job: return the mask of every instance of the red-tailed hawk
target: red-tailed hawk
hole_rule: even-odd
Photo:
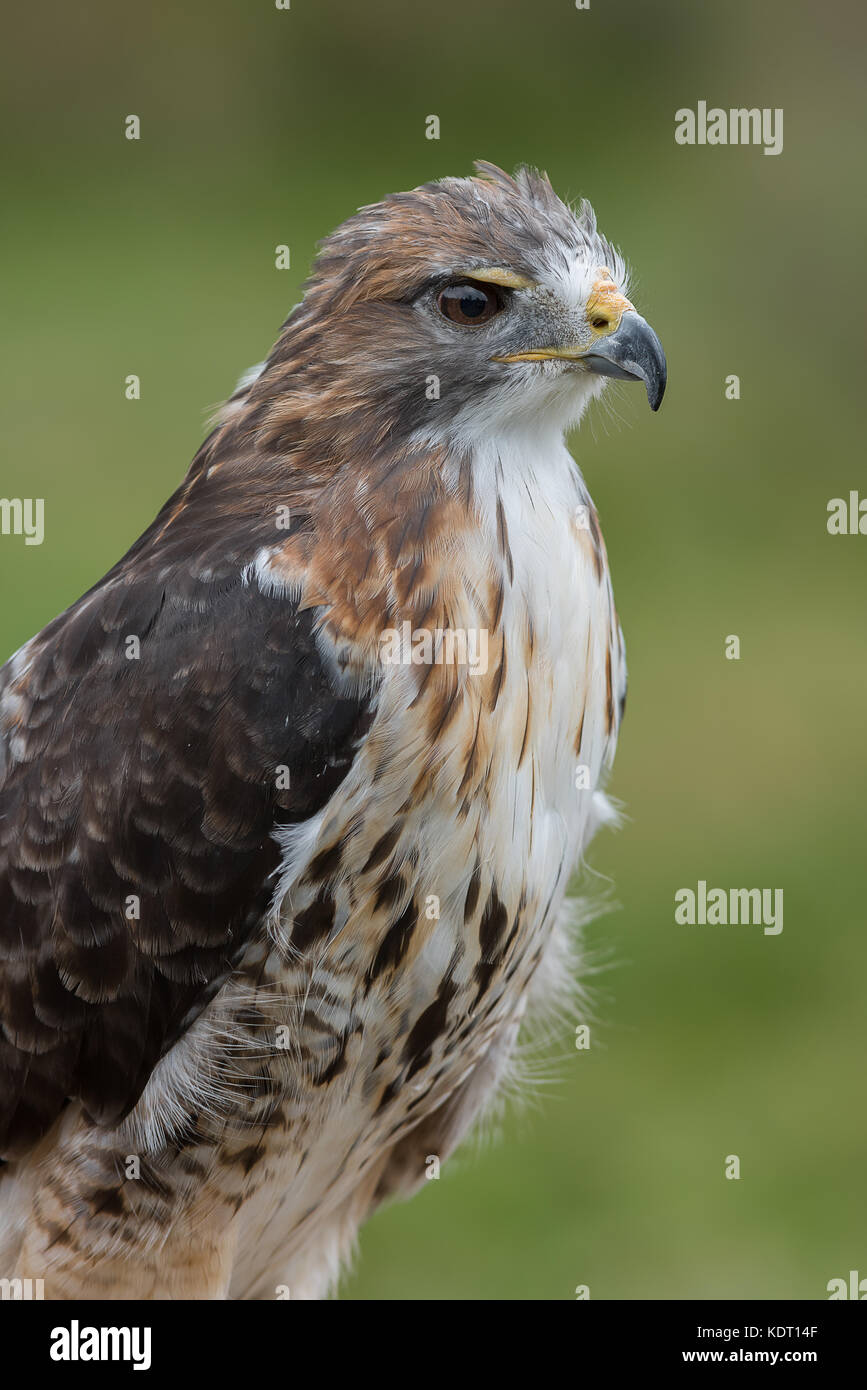
[[[660,342],[624,296],[624,267],[585,203],[573,213],[540,174],[479,165],[476,178],[440,180],[360,210],[324,242],[305,292],[261,370],[242,381],[177,491],[137,543],[96,586],[11,658],[0,674],[0,1274],[44,1279],[46,1297],[315,1297],[330,1289],[362,1219],[385,1198],[421,1185],[427,1156],[446,1157],[502,1076],[529,1004],[547,997],[568,970],[562,907],[568,879],[607,807],[601,788],[612,759],[626,690],[623,647],[597,515],[563,438],[610,376],[643,381],[654,410],[666,384]]]

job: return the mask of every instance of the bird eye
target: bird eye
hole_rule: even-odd
[[[503,308],[503,302],[495,291],[487,287],[471,283],[465,283],[447,287],[438,295],[437,304],[440,311],[451,322],[467,326],[475,326],[489,320]]]

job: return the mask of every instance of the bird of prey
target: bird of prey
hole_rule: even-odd
[[[241,380],[180,486],[138,541],[96,585],[5,663],[0,683],[0,1276],[43,1279],[46,1298],[318,1298],[331,1292],[363,1219],[384,1200],[423,1185],[428,1159],[448,1156],[503,1078],[525,1016],[557,992],[569,970],[566,885],[596,827],[612,814],[604,792],[626,697],[624,651],[597,514],[563,438],[610,377],[643,382],[652,408],[660,406],[667,370],[658,338],[626,297],[624,261],[598,231],[591,206],[567,207],[541,173],[478,164],[472,178],[444,178],[363,208],[323,242],[305,291],[263,366]]]

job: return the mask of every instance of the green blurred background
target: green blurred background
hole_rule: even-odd
[[[190,0],[181,7],[47,3],[8,16],[0,88],[4,130],[1,495],[46,498],[44,546],[0,537],[0,659],[97,580],[146,525],[182,475],[203,434],[205,413],[270,346],[307,270],[317,240],[361,204],[440,175],[468,173],[473,158],[545,166],[562,195],[587,195],[636,270],[635,301],[659,332],[669,356],[669,395],[655,418],[638,390],[617,387],[572,443],[602,516],[630,660],[630,700],[611,790],[627,805],[629,821],[590,851],[599,891],[611,878],[619,907],[589,928],[598,1021],[589,1053],[574,1051],[569,1020],[543,1059],[527,1105],[507,1113],[492,1145],[466,1147],[413,1202],[385,1210],[368,1225],[344,1295],[355,1298],[565,1298],[586,1283],[593,1298],[824,1298],[828,1279],[867,1269],[864,1090],[865,1014],[865,538],[827,535],[827,500],[867,485],[863,451],[864,200],[861,6],[854,3],[595,0],[582,12],[570,0],[294,1],[287,13],[264,1]],[[785,929],[675,927],[673,893],[704,878],[712,885],[783,887]],[[697,104],[785,108],[784,152],[675,145],[674,111]],[[124,400],[126,374],[141,375],[142,400]],[[292,270],[274,269],[276,244],[290,244]],[[740,1155],[741,1181],[724,1179],[725,1155]],[[143,122],[138,144],[122,135],[127,113]],[[740,635],[741,661],[724,659],[724,638]],[[741,400],[725,400],[724,378],[740,376]],[[425,116],[440,116],[440,141],[425,139]]]

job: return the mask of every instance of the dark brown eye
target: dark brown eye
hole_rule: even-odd
[[[503,307],[502,302],[495,291],[479,284],[466,283],[447,287],[438,295],[437,303],[441,313],[452,322],[467,326],[474,326],[489,320]]]

